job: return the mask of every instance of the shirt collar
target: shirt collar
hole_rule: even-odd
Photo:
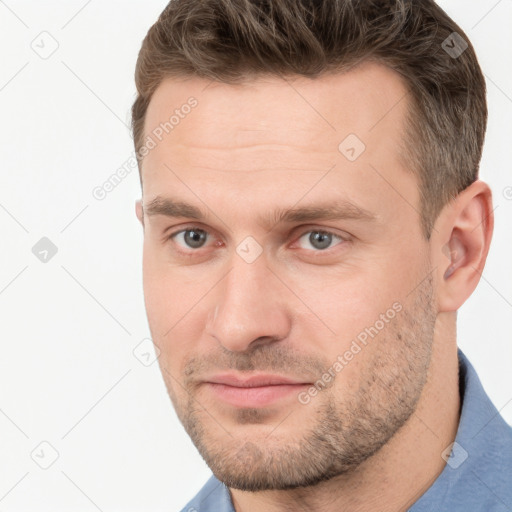
[[[512,506],[512,489],[510,485],[510,474],[512,470],[512,429],[505,421],[486,393],[474,368],[460,348],[458,348],[459,372],[459,390],[461,397],[461,412],[456,436],[450,453],[449,446],[441,455],[447,462],[442,472],[428,489],[413,505],[408,512],[429,512],[436,510],[466,511],[473,510],[478,506],[478,510],[489,510],[500,503],[508,507]],[[481,505],[488,502],[487,508]],[[502,510],[512,510],[507,507]]]

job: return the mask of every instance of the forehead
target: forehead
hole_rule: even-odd
[[[271,188],[286,186],[291,197],[299,197],[300,189],[305,191],[319,176],[334,168],[322,184],[326,191],[335,181],[337,187],[341,182],[348,195],[364,195],[390,204],[397,199],[396,182],[410,190],[402,191],[415,203],[416,184],[412,173],[407,173],[400,153],[405,118],[409,102],[406,85],[400,75],[383,65],[367,62],[347,72],[321,76],[314,79],[299,77],[262,77],[236,85],[195,78],[164,80],[156,90],[148,108],[145,124],[145,137],[154,139],[155,146],[143,160],[143,192],[148,200],[167,193],[174,195],[175,184],[189,182],[200,194],[231,193],[242,185],[260,198]]]
[[[270,77],[262,76],[242,84],[226,84],[198,78],[180,79],[165,79],[155,91],[146,114],[145,130],[146,136],[163,124],[168,123],[175,113],[175,118],[172,122],[172,142],[189,146],[237,148],[246,143],[254,144],[263,143],[294,145],[308,149],[332,150],[332,145],[349,133],[354,133],[370,143],[380,139],[383,132],[392,136],[400,124],[407,106],[407,87],[399,75],[382,64],[367,62],[347,72],[327,75],[312,79],[301,77]],[[198,104],[191,109],[186,106],[193,97]]]

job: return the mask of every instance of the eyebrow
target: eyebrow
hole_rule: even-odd
[[[258,218],[259,223],[264,226],[269,227],[282,223],[293,223],[320,220],[357,220],[371,222],[377,221],[377,215],[347,200],[339,200],[339,201],[286,209],[278,208],[268,215]],[[160,215],[172,218],[189,218],[197,220],[209,219],[208,213],[193,205],[182,201],[157,196],[142,208],[148,217]]]

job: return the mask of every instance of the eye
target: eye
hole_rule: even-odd
[[[342,237],[331,232],[323,230],[311,230],[306,232],[299,238],[297,243],[299,247],[310,250],[313,248],[315,252],[321,252],[326,250],[345,241]],[[195,226],[191,226],[168,235],[168,240],[174,240],[176,244],[186,251],[197,250],[206,245],[209,233],[205,230]],[[338,241],[338,243],[332,243]]]
[[[204,244],[206,240],[207,236],[207,232],[199,228],[191,227],[174,233],[169,236],[169,239],[176,239],[179,245],[186,249],[196,249],[201,248]]]
[[[300,237],[298,242],[300,247],[306,249],[311,249],[306,245],[310,243],[313,248],[320,251],[324,250],[329,249],[334,239],[336,239],[343,243],[344,239],[339,236],[327,231],[317,230],[313,230],[305,233]]]

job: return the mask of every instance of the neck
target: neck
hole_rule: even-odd
[[[432,357],[427,379],[416,409],[404,426],[391,438],[387,444],[350,474],[341,475],[312,487],[281,491],[263,491],[254,493],[232,489],[230,493],[236,512],[254,512],[262,510],[269,512],[282,512],[306,510],[310,512],[336,512],[347,510],[354,512],[392,512],[408,510],[434,482],[447,464],[440,454],[455,440],[460,416],[460,406],[456,336],[456,313],[440,313],[437,318]]]

